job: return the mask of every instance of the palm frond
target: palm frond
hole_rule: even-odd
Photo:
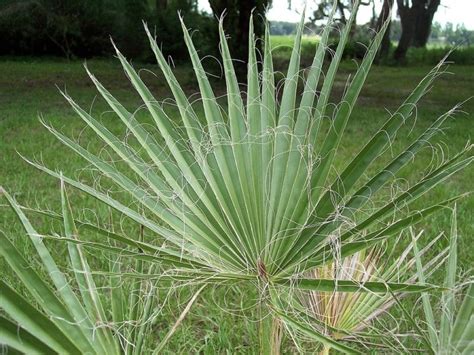
[[[445,281],[444,285],[445,289],[443,292],[438,307],[433,301],[429,294],[425,293],[422,296],[423,311],[425,316],[428,336],[431,349],[436,353],[444,353],[467,354],[474,350],[474,283],[470,279],[467,286],[459,288],[456,284],[457,262],[457,242],[458,238],[456,208],[455,206],[452,213],[450,242],[448,247],[449,252],[446,264]],[[418,247],[415,239],[413,240],[418,276],[421,280],[425,280],[428,276],[422,262],[421,257],[417,252]],[[458,288],[465,291],[459,308],[456,313],[456,297],[459,292]],[[435,307],[439,308],[439,312],[434,312]],[[436,319],[435,314],[439,315],[440,319]]]
[[[28,237],[34,246],[46,275],[36,270],[31,260],[26,260],[8,237],[0,232],[0,253],[30,295],[27,299],[4,281],[0,281],[0,307],[5,313],[0,319],[0,344],[25,353],[41,353],[139,354],[150,344],[152,330],[151,325],[156,315],[157,298],[153,295],[159,278],[133,279],[131,291],[127,296],[123,289],[127,284],[126,275],[120,266],[120,258],[126,257],[127,252],[123,247],[116,251],[116,262],[111,262],[110,273],[102,273],[107,283],[98,285],[95,278],[100,274],[90,268],[87,255],[84,251],[90,243],[105,247],[105,244],[81,241],[63,181],[61,179],[61,197],[62,213],[51,215],[63,222],[63,232],[61,236],[48,237],[37,232],[23,211],[24,209],[5,191],[1,190],[8,203],[20,220]],[[50,239],[67,244],[68,255],[70,270],[61,270],[51,255],[46,243]],[[128,244],[138,250],[130,254],[143,266],[136,269],[136,273],[157,271],[158,261],[144,265],[151,259],[143,258],[139,250],[147,245],[138,243]],[[166,343],[180,322],[177,322],[168,336],[160,342],[161,346]],[[184,317],[200,292],[197,292],[180,319]],[[109,245],[102,250],[114,254],[113,246]],[[110,238],[113,233],[106,230],[105,234]],[[93,231],[105,232],[94,226]],[[122,242],[129,238],[117,237]],[[157,250],[149,246],[148,252]]]

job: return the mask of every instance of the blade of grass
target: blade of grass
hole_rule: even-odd
[[[446,208],[457,200],[466,196],[466,193],[438,203],[421,210],[416,211],[409,215],[380,229],[358,238],[353,241],[342,244],[338,257],[344,258],[379,243],[409,227],[414,225],[428,216],[442,209]],[[318,249],[314,256],[310,258],[300,267],[301,271],[308,270],[317,266],[323,265],[333,261],[335,256],[331,247],[326,245],[322,248]],[[357,233],[352,230],[341,236],[341,241],[346,241]],[[292,270],[290,265],[287,270]],[[284,275],[283,273],[277,276]]]
[[[325,292],[370,292],[375,293],[402,292],[424,292],[438,289],[437,286],[422,284],[373,282],[375,281],[360,282],[348,280],[326,279],[310,279],[301,278],[297,279],[279,279],[273,280],[274,283],[289,287],[294,287],[303,290],[307,290]]]
[[[153,354],[158,354],[163,350],[166,345],[186,316],[197,299],[202,290],[204,289],[206,285],[203,285],[197,290],[191,298],[186,305],[186,306],[176,321],[165,336],[160,342],[153,352]]]
[[[347,203],[344,203],[340,212],[342,218],[324,223],[319,227],[315,233],[317,235],[324,235],[330,233],[340,226],[345,218],[350,218],[352,213],[363,206],[387,183],[394,178],[399,170],[409,162],[422,147],[426,146],[431,138],[436,134],[443,123],[457,110],[457,106],[439,117],[436,121],[405,150],[394,159],[378,173],[366,184],[358,190],[352,195]]]
[[[371,164],[382,152],[395,136],[398,130],[407,120],[412,114],[419,100],[426,94],[435,78],[439,76],[443,62],[441,62],[423,79],[405,101],[356,156],[346,167],[341,174],[331,186],[318,203],[315,209],[316,213],[315,220],[324,220],[332,212],[342,199],[346,192],[350,190]],[[442,116],[440,124],[456,110],[458,106]]]
[[[88,263],[79,244],[68,243],[68,248],[71,265],[80,291],[85,308],[94,324],[98,329],[94,334],[104,350],[111,352],[119,353],[119,347],[112,335],[109,328],[105,326],[108,322],[95,282],[92,277],[90,268]],[[72,239],[79,239],[77,230],[72,215],[72,211],[65,188],[64,181],[61,177],[61,203],[65,236]]]
[[[439,349],[438,336],[436,330],[436,324],[434,319],[433,308],[431,304],[430,297],[428,293],[422,293],[422,299],[424,314],[426,319],[428,330],[428,336],[432,349]],[[417,273],[418,275],[418,280],[423,283],[425,280],[424,269],[421,261],[421,257],[420,252],[418,248],[417,241],[415,240],[412,228],[410,231],[412,235],[412,240],[414,256],[416,260]]]
[[[454,321],[455,305],[455,288],[457,265],[457,242],[458,236],[457,231],[457,227],[456,204],[455,204],[452,212],[450,241],[449,246],[449,253],[447,262],[444,286],[447,290],[442,293],[441,302],[443,308],[441,314],[441,320],[439,334],[439,339],[440,349],[451,349],[450,338]]]
[[[319,342],[325,346],[329,347],[347,354],[361,354],[360,352],[341,343],[333,340],[331,338],[324,335],[310,328],[286,314],[281,311],[276,309],[275,313],[285,321],[289,325],[295,328],[304,334]]]
[[[248,256],[254,256],[259,254],[251,242],[253,240],[251,227],[250,211],[246,208],[240,184],[235,184],[233,178],[239,175],[235,162],[235,158],[230,143],[230,136],[220,110],[220,108],[192,40],[188,30],[184,24],[182,18],[180,18],[184,35],[185,42],[189,53],[199,86],[211,141],[218,170],[220,172],[217,187],[220,192],[219,200],[222,206],[226,208],[229,220],[237,227],[238,234],[241,238],[242,247]],[[250,258],[249,262],[255,259]]]
[[[292,231],[295,225],[295,221],[291,219],[294,214],[299,215],[299,210],[307,207],[307,190],[302,186],[307,186],[308,182],[308,172],[310,164],[308,150],[310,149],[304,149],[307,140],[308,130],[310,126],[313,110],[313,106],[316,95],[316,90],[322,71],[327,44],[336,7],[334,2],[334,5],[320,40],[317,46],[316,52],[305,84],[302,98],[298,110],[294,131],[292,135],[286,172],[274,226],[272,234],[274,234],[278,231]],[[291,249],[285,241],[289,241],[293,239],[281,237],[277,241],[278,245],[274,248],[279,250]],[[276,254],[280,254],[277,250]]]
[[[148,253],[149,256],[162,261],[168,265],[181,266],[197,269],[201,268],[205,268],[205,264],[190,256],[184,254],[180,251],[175,251],[170,248],[163,248],[144,242],[140,242],[107,229],[102,228],[97,225],[87,222],[75,219],[74,222],[78,227],[104,236],[112,240],[120,242],[137,250],[141,250]],[[62,215],[48,211],[44,211],[23,206],[19,206],[22,210],[39,214],[55,219],[59,220],[63,219]],[[110,248],[114,249],[109,245],[82,241],[80,244],[101,247],[105,249]],[[68,240],[77,243],[77,240]],[[116,249],[119,250],[124,251],[124,249]]]

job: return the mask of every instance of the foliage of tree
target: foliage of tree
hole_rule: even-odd
[[[186,17],[188,26],[201,29],[194,40],[209,53],[211,48],[204,48],[207,43],[215,43],[216,24],[212,17],[198,12],[196,0],[15,0],[0,0],[0,55],[58,55],[68,57],[92,57],[112,53],[113,48],[110,43],[110,36],[128,57],[145,59],[151,55],[141,21],[145,20],[156,33],[158,41],[162,46],[164,52],[178,60],[184,57],[184,45],[175,39],[181,38],[178,10]]]
[[[336,13],[335,20],[340,22],[346,25],[348,16],[354,8],[354,2],[351,0],[336,0]],[[331,10],[333,6],[334,2],[333,0],[323,0],[318,2],[317,7],[312,16],[310,21],[314,22],[326,19],[329,17]]]
[[[118,24],[117,18],[114,13],[113,0],[71,0],[67,1],[57,0],[21,0],[19,1],[1,1],[0,6],[0,36],[2,40],[0,47],[0,54],[23,55],[63,55],[69,58],[75,55],[83,57],[103,54],[105,44],[108,40],[108,36]]]
[[[217,21],[210,15],[198,12],[198,0],[156,0],[151,9],[152,17],[149,23],[156,34],[158,43],[160,44],[164,53],[170,56],[175,60],[182,60],[188,58],[188,53],[186,47],[181,40],[183,36],[178,13],[185,19],[187,27],[193,30],[193,39],[200,50],[210,55],[218,55],[218,50],[217,45],[218,41],[217,30]],[[147,39],[142,34],[139,38]],[[144,46],[148,48],[148,43]]]
[[[461,25],[457,25],[455,30],[449,35],[445,39],[449,42],[447,43],[458,45],[463,45],[467,46],[474,45],[474,31],[466,29],[466,28],[462,23]]]
[[[474,45],[474,31],[466,28],[464,24],[458,24],[455,28],[452,23],[446,23],[444,27],[439,23],[433,23],[432,29],[430,37],[430,41],[436,42],[440,44],[454,45],[461,46],[467,46]]]
[[[333,8],[335,6],[334,20],[335,24],[346,25],[349,19],[349,15],[355,11],[354,19],[357,18],[357,12],[361,6],[368,6],[374,4],[374,0],[357,1],[353,0],[322,0],[317,2],[317,7],[310,18],[310,22],[315,26],[320,21],[327,19],[330,15]],[[351,26],[349,37],[350,37],[349,46],[353,47],[355,52],[362,52],[357,50],[357,42],[361,42],[367,45],[370,40],[370,32],[369,28],[374,28],[373,21],[369,24],[360,26],[356,24],[356,19]],[[338,38],[340,29],[335,28],[331,35],[332,38]],[[353,52],[353,50],[349,50],[349,54]]]
[[[273,35],[290,35],[295,33],[296,29],[296,23],[280,21],[271,21],[270,24],[270,33]]]

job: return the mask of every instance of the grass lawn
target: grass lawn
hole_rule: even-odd
[[[293,45],[295,39],[295,35],[271,35],[271,43],[274,60],[276,66],[287,65],[290,57]],[[311,65],[315,50],[315,46],[319,41],[320,37],[315,35],[311,36],[302,36],[301,53],[301,59],[303,66],[307,66]]]
[[[72,111],[55,86],[66,90],[78,103],[98,117],[114,132],[122,135],[126,133],[119,121],[109,110],[103,100],[99,99],[81,64],[77,62],[0,60],[0,179],[0,184],[23,204],[59,210],[59,186],[56,180],[36,170],[23,161],[18,153],[28,158],[39,158],[46,165],[87,180],[91,178],[83,161],[56,140],[38,121],[39,115],[63,132],[79,140],[83,146],[100,150],[103,146]],[[221,353],[227,350],[249,353],[256,351],[257,338],[254,312],[245,309],[253,305],[256,295],[252,289],[217,288],[204,293],[170,343],[170,352],[186,349],[211,353]],[[346,135],[341,145],[338,166],[343,167],[348,158],[354,155],[386,119],[389,111],[395,110],[431,67],[374,67],[363,90],[357,107],[351,118]],[[474,91],[474,67],[452,65],[448,70],[455,75],[445,75],[438,79],[430,93],[418,107],[417,114],[402,130],[386,156],[395,154],[420,134],[440,115],[457,103],[471,97]],[[470,100],[462,107],[465,112],[448,121],[443,132],[436,137],[431,147],[424,149],[409,169],[403,170],[403,176],[410,180],[423,174],[430,164],[443,158],[442,153],[450,156],[465,146],[473,131],[474,101]],[[129,83],[117,61],[92,60],[87,65],[124,105],[133,110],[140,108],[141,102]],[[464,275],[471,270],[474,260],[472,245],[474,241],[474,198],[465,198],[458,204],[459,246],[459,263]],[[433,202],[471,190],[474,179],[474,170],[470,167],[447,182],[440,185],[418,204]],[[173,290],[172,301],[165,305],[163,316],[155,326],[157,336],[165,335],[171,323],[179,315],[180,307],[189,297],[189,288]],[[15,241],[16,245],[28,256],[32,249],[23,236],[21,228],[11,212],[2,207],[0,229]],[[75,211],[88,217],[107,218],[108,212],[94,201],[70,189],[71,198]],[[156,96],[163,99],[170,95],[156,66],[146,65],[142,75]],[[425,242],[439,232],[449,230],[450,211],[445,211],[424,222],[418,228],[426,230]],[[347,77],[357,67],[351,62],[345,62],[336,81],[336,92],[333,99],[337,99],[344,89]],[[190,67],[177,67],[177,74],[190,94],[196,90]],[[46,231],[57,226],[41,217],[32,215],[32,220],[39,229]],[[0,262],[2,277],[14,283],[4,263]],[[435,253],[448,245],[444,238],[436,247]],[[102,253],[96,265],[107,262],[107,255]],[[224,89],[219,80],[215,80],[217,91],[221,93]],[[63,246],[54,246],[58,255],[62,255]],[[148,119],[144,111],[138,112],[144,120]],[[134,230],[125,223],[123,228],[130,232]],[[163,289],[163,299],[167,296]]]

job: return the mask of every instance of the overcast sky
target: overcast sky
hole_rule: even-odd
[[[455,24],[463,24],[469,29],[474,30],[474,0],[442,0],[440,6],[435,14],[434,21],[439,22],[443,25],[448,22]],[[268,14],[268,20],[280,21],[297,22],[300,18],[300,12],[303,8],[305,3],[307,3],[307,14],[310,15],[315,6],[311,4],[317,3],[317,0],[292,0],[292,9],[288,10],[288,0],[273,0],[273,5]],[[368,22],[372,13],[372,6],[361,6],[357,19],[359,23],[364,23]],[[200,8],[207,11],[210,11],[208,0],[199,0]],[[377,7],[377,11],[381,6],[382,0],[375,0]]]

